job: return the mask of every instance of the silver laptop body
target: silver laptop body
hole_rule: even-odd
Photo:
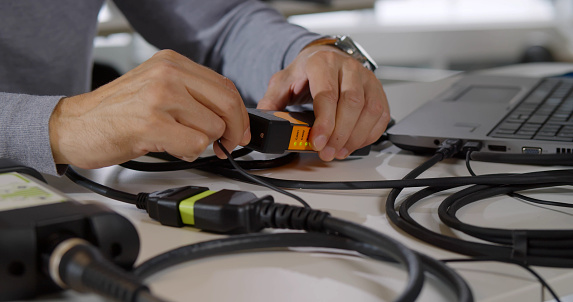
[[[483,146],[481,151],[507,153],[523,153],[540,154],[573,153],[573,78],[534,78],[482,75],[466,75],[443,92],[414,111],[388,130],[389,139],[396,145],[404,149],[422,153],[431,152],[444,140],[450,138],[461,139],[465,142],[470,141],[482,142]]]

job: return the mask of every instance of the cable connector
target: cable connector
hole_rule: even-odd
[[[477,152],[481,150],[483,145],[481,142],[473,141],[469,141],[465,143],[464,143],[462,147],[462,152],[464,155],[468,153],[469,152]]]
[[[146,210],[150,217],[167,226],[180,227],[187,225],[206,231],[218,233],[249,233],[258,231],[265,227],[259,216],[263,204],[271,204],[275,201],[270,195],[259,198],[250,192],[231,190],[212,191],[205,187],[185,186],[155,192],[138,196],[137,207]]]
[[[444,159],[452,157],[460,151],[462,140],[458,139],[445,139],[440,145],[436,151],[436,153],[438,153],[442,154]]]
[[[193,204],[184,204],[179,208],[182,212],[183,221],[205,231],[220,233],[230,233],[234,234],[245,233],[250,233],[259,231],[265,227],[259,218],[259,214],[263,205],[275,203],[273,197],[269,195],[258,198],[251,192],[230,190],[221,190],[202,197],[193,202]]]
[[[205,192],[210,192],[207,187],[188,186],[183,187],[168,189],[147,194],[139,194],[136,206],[140,209],[145,209],[150,217],[164,225],[176,227],[183,227],[185,224],[182,219],[180,211],[180,206],[181,202],[191,199],[192,201]]]
[[[165,301],[152,295],[148,287],[134,275],[128,273],[104,257],[98,249],[85,240],[78,238],[69,238],[57,244],[49,256],[47,269],[53,282],[63,288],[70,288],[79,292],[92,292],[115,301],[139,301],[162,302]]]

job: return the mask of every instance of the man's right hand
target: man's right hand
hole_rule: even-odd
[[[89,93],[62,99],[56,107],[50,119],[50,140],[54,159],[57,164],[70,164],[82,168],[98,168],[124,162],[151,152],[165,152],[187,161],[193,161],[213,142],[220,139],[227,150],[232,150],[238,145],[245,145],[250,141],[249,121],[247,111],[237,90],[230,80],[205,67],[200,65],[173,51],[165,50],[159,52],[147,61],[116,80]],[[221,159],[226,156],[214,143],[214,151]]]

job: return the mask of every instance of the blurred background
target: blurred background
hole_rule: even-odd
[[[437,80],[461,72],[529,62],[573,62],[573,1],[568,0],[298,0],[264,1],[279,10],[289,21],[319,33],[348,35],[364,47],[380,66],[377,75],[383,83],[396,82],[427,82]],[[111,0],[102,7],[99,16],[99,33],[95,41],[94,88],[131,69],[147,59],[157,51],[134,32]]]

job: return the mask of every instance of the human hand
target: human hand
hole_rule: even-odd
[[[222,159],[226,156],[214,142],[219,138],[227,150],[232,150],[238,145],[246,145],[250,139],[248,114],[241,98],[233,83],[228,79],[205,67],[200,65],[173,51],[164,50],[116,80],[89,93],[62,99],[55,108],[49,122],[51,146],[55,162],[59,164],[70,164],[83,168],[98,168],[124,162],[150,152],[165,152],[187,161],[194,161],[212,142],[215,153]]]
[[[353,151],[373,143],[383,134],[390,119],[389,106],[382,86],[372,71],[368,70],[352,57],[334,47],[326,45],[315,45],[303,49],[291,64],[271,78],[267,92],[258,104],[257,108],[269,110],[283,110],[286,106],[300,104],[312,101],[315,115],[315,121],[309,136],[311,144],[322,160],[344,159]]]

